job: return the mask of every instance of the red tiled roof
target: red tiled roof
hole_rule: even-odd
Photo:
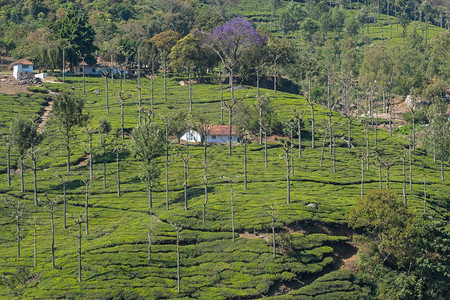
[[[22,64],[23,65],[34,65],[34,63],[26,59],[19,59],[19,60],[11,64],[11,66]]]
[[[210,128],[209,135],[221,136],[225,135],[228,136],[229,132],[229,126],[227,125],[212,125]],[[236,136],[236,127],[234,126],[232,126],[232,131],[231,135],[234,136]]]

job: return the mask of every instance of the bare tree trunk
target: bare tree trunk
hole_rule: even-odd
[[[85,85],[85,61],[83,56],[83,75],[82,73],[83,79],[83,94],[86,94]]]
[[[167,68],[166,64],[166,60],[164,60],[163,65],[163,70],[164,86],[164,103],[168,102],[167,101],[167,85],[166,68]]]
[[[117,176],[117,196],[119,197],[121,196],[120,183],[120,174],[119,151],[116,152],[116,156]]]
[[[265,167],[269,166],[268,165],[267,147],[267,131],[265,128],[264,133],[264,139],[265,155]]]
[[[111,84],[114,84],[114,74],[113,59],[113,55],[111,55],[111,63],[110,61],[111,69]]]
[[[150,265],[151,261],[151,246],[152,242],[151,231],[149,228],[148,233],[148,262]]]
[[[391,138],[392,136],[393,131],[392,122],[392,109],[390,95],[388,95],[389,99],[388,98],[389,114],[389,134]]]
[[[70,172],[70,140],[69,131],[66,131],[66,143],[67,159],[67,172]]]
[[[299,145],[299,158],[302,158],[302,151],[301,136],[301,120],[299,117],[298,122],[298,129]]]
[[[185,206],[185,210],[188,210],[187,195],[187,165],[188,161],[184,161],[184,198]]]
[[[90,176],[90,180],[94,179],[93,178],[93,165],[92,142],[92,136],[93,132],[88,132],[89,138],[89,164]]]
[[[330,109],[330,75],[328,71],[327,76],[327,108]]]
[[[35,269],[37,265],[37,223],[35,219],[34,228],[34,246],[33,259],[34,263],[33,265]]]
[[[257,99],[259,99],[260,95],[260,73],[258,68],[256,71],[256,79],[257,95]]]
[[[315,135],[314,116],[314,103],[311,102],[311,79],[309,76],[308,87],[308,93],[309,103],[311,110],[311,122],[312,128],[311,132],[312,136],[312,149],[316,148],[315,147]]]
[[[247,143],[244,142],[243,146],[244,152],[244,189],[247,190]]]
[[[332,137],[333,143],[333,173],[337,172],[336,171],[336,148],[335,135],[334,128],[332,128],[332,133],[333,139]]]
[[[352,123],[350,116],[348,119],[348,152],[351,153],[351,121]]]
[[[435,146],[435,142],[434,139],[432,145],[433,143],[433,162],[436,163],[436,151]]]
[[[66,198],[66,183],[67,182],[63,181],[63,228],[66,229],[66,207],[67,203]]]
[[[414,109],[410,110],[412,111],[412,150],[415,151],[415,111]]]
[[[402,188],[404,204],[405,208],[407,207],[406,187],[406,180],[405,163],[405,156],[402,156]]]
[[[121,111],[121,137],[123,141],[124,139],[124,100],[121,94],[120,98],[121,97],[120,101]]]
[[[332,121],[331,114],[328,114],[329,120],[328,124],[329,132],[330,133],[329,136],[329,153],[331,156],[332,152],[332,141],[333,143],[332,138]]]
[[[389,189],[389,179],[390,169],[390,165],[386,165],[386,189]]]
[[[367,123],[365,124],[366,128],[366,169],[369,170],[369,132],[368,125]]]
[[[287,204],[291,203],[290,202],[290,172],[289,168],[290,164],[289,151],[289,149],[286,149],[286,168],[287,189]]]
[[[189,95],[190,107],[190,111],[192,111],[192,73],[191,75],[192,71],[192,68],[189,68]]]
[[[166,210],[169,210],[169,150],[168,131],[168,125],[166,122],[165,127],[166,146],[165,160],[165,165],[166,193]]]
[[[379,189],[382,190],[382,173],[381,166],[381,162],[378,162],[377,166],[379,175]]]
[[[90,181],[86,181],[85,199],[85,213],[86,231],[86,235],[90,234],[89,233],[89,226],[88,209],[89,191],[89,187]]]
[[[63,47],[63,62],[62,71],[63,79],[63,83],[65,83],[65,47]]]
[[[231,95],[231,99],[233,102],[235,98],[234,97],[234,88],[233,84],[235,83],[233,83],[234,77],[233,68],[230,68],[230,77],[229,75],[230,81]]]
[[[274,93],[278,92],[277,91],[277,63],[275,59],[274,64]]]
[[[106,188],[106,148],[105,150],[106,145],[104,145],[103,148],[103,187]],[[106,144],[106,141],[105,142]]]
[[[152,70],[151,87],[151,102],[152,118],[154,115],[154,65],[153,67],[154,62],[152,60]]]
[[[142,88],[139,84],[138,89],[138,124],[141,125],[141,117],[142,119],[141,113],[142,115],[141,106],[141,100],[142,102],[141,91]]]
[[[231,104],[229,107],[229,153],[230,157],[232,153],[231,147],[232,143],[231,137],[232,131],[232,114],[233,108]]]
[[[54,228],[53,211],[53,205],[51,208],[51,232],[52,236],[51,241],[51,247],[52,263],[52,267],[54,270],[55,266],[55,255],[54,238]]]
[[[31,146],[31,153],[33,164],[33,175],[34,181],[33,179],[34,195],[34,203],[37,207],[38,203],[37,190],[37,170],[36,155],[35,151],[34,146]]]
[[[441,175],[441,181],[444,181],[444,156],[443,149],[441,149],[440,159]]]
[[[16,218],[17,234],[17,256],[20,260],[20,252],[21,248],[20,244],[21,240],[20,234],[21,230],[20,221],[21,218],[20,213],[20,203],[18,200],[18,205],[16,214]]]
[[[261,146],[262,142],[262,130],[263,132],[262,125],[262,103],[259,103],[259,132],[259,143]]]
[[[325,127],[325,134],[323,138],[322,150],[321,152],[320,167],[324,166],[323,165],[324,150],[326,138],[327,138],[328,129],[329,128]]]
[[[152,189],[151,174],[148,174],[148,197],[149,205],[149,209],[152,209]]]
[[[223,112],[224,108],[223,97],[223,87],[221,71],[221,67],[219,64],[219,73],[220,89],[220,102],[221,108],[220,106],[221,112],[221,123],[223,123]]]
[[[375,134],[375,151],[377,150],[378,136],[378,128],[377,130],[378,124],[378,113],[376,113],[376,119]]]
[[[409,140],[409,187],[411,191],[412,189],[412,158],[411,147],[411,143]]]
[[[108,114],[109,112],[109,101],[108,86],[108,79],[106,73],[105,75],[105,84],[106,100],[106,110]]]
[[[272,242],[273,250],[273,258],[277,257],[276,256],[276,244],[275,227],[275,223],[274,208],[272,208],[272,234],[273,244]]]
[[[24,184],[23,169],[24,168],[23,163],[23,154],[20,159],[21,169],[21,192],[24,193]]]
[[[291,170],[292,176],[294,176],[294,167],[293,150],[293,129],[291,125],[290,130],[290,154]]]
[[[78,221],[78,282],[80,282],[82,281],[81,268],[82,268],[81,263],[81,228],[81,219],[79,223]]]
[[[426,202],[427,198],[426,189],[426,179],[425,175],[423,175],[424,183],[424,213],[426,213]]]
[[[8,141],[7,150],[7,180],[8,186],[11,186],[11,176],[10,172],[11,174],[10,161],[10,152],[11,146],[9,142]]]
[[[365,197],[364,196],[364,157],[361,157],[361,198]]]
[[[232,184],[230,181],[231,199],[231,211],[232,227],[232,237],[233,243],[235,240],[235,232],[234,215],[234,210],[233,193],[233,189]]]
[[[179,233],[180,231],[178,228],[177,233],[177,290],[179,294],[180,292],[180,284],[181,280],[180,267],[180,251],[179,247],[180,237]]]
[[[205,222],[206,208],[206,206],[208,202],[208,192],[207,187],[208,189],[207,182],[208,184],[207,177],[207,144],[206,137],[205,135],[204,146],[204,184],[205,196],[205,200],[203,204],[203,212],[202,217],[203,223]]]

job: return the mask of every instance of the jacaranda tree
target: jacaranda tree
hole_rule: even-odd
[[[232,100],[234,100],[233,81],[233,76],[238,60],[248,49],[256,44],[262,43],[262,39],[258,32],[253,28],[249,21],[241,17],[237,17],[232,19],[223,25],[216,27],[211,33],[204,35],[204,45],[211,48],[219,57],[225,67],[229,72]]]

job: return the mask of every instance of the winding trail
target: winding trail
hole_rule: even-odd
[[[40,118],[40,122],[37,129],[38,132],[41,133],[43,132],[53,106],[53,100],[48,101],[48,105],[44,107],[44,112]]]

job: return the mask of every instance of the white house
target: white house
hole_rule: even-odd
[[[17,61],[11,64],[11,65],[13,69],[13,75],[16,80],[17,78],[19,73],[22,72],[33,73],[33,68],[34,64],[30,61],[26,59],[21,59]]]
[[[207,143],[216,143],[225,144],[229,142],[229,125],[213,125],[209,127],[209,133],[206,138]],[[189,130],[182,135],[180,139],[184,141],[195,142],[202,142],[202,136],[197,131],[193,130]],[[232,126],[231,139],[232,143],[238,142],[238,138],[236,133],[235,126]]]
[[[193,130],[188,130],[190,131],[187,131],[182,135],[180,139],[184,141],[193,142],[201,142],[201,136],[197,131]]]
[[[229,142],[229,126],[227,125],[214,125],[210,127],[209,133],[206,138],[207,143],[220,143],[224,144]],[[231,142],[238,142],[238,139],[235,126],[232,126],[231,137]]]
[[[84,64],[84,69],[85,75],[102,75],[104,71],[105,72],[108,72],[112,69],[108,66],[105,66],[98,63],[94,65],[89,65],[82,62],[75,69],[75,73],[78,74],[83,74],[83,66]],[[112,68],[114,74],[118,74],[119,71],[122,75],[122,73],[124,70],[123,68],[115,67]],[[128,74],[128,71],[125,72]]]

